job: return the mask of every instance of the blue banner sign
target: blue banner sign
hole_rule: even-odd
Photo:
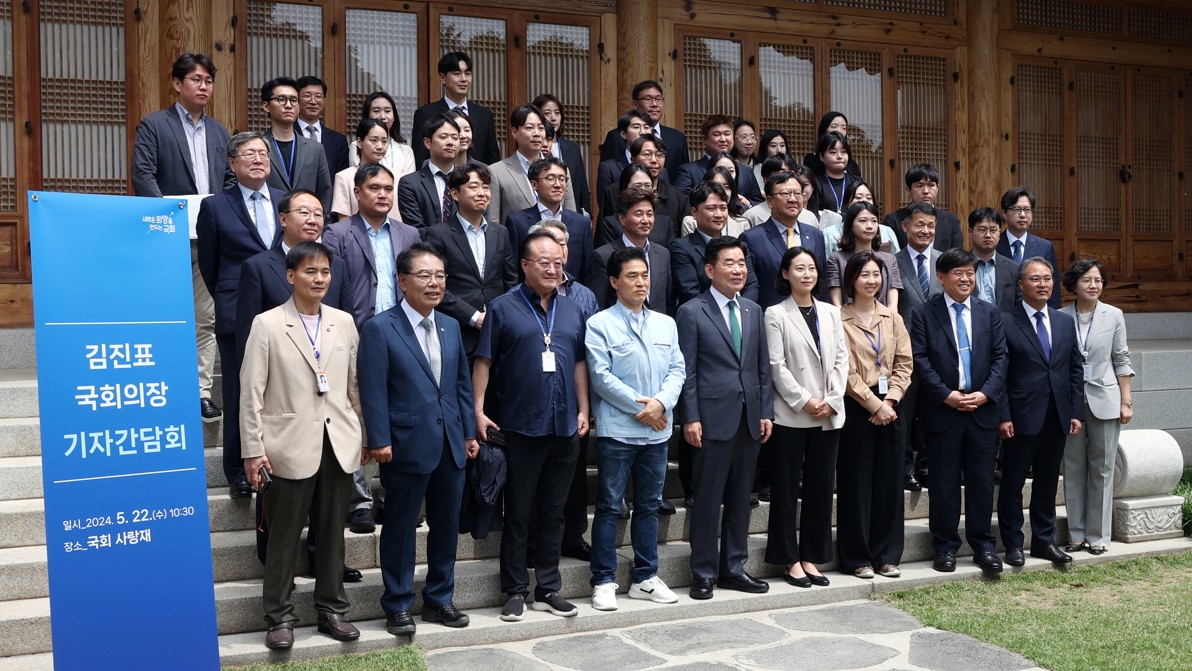
[[[109,669],[215,670],[219,664],[203,441],[199,410],[194,315],[186,204],[178,200],[36,192],[28,192],[45,514],[54,664],[57,671]]]

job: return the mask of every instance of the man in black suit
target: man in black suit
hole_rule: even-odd
[[[734,139],[731,117],[715,114],[708,117],[702,125],[705,148],[705,154],[701,158],[680,166],[678,174],[674,176],[674,185],[684,193],[688,193],[695,185],[702,181],[713,157],[721,153],[732,154]],[[738,194],[746,198],[754,205],[763,201],[764,197],[751,168],[734,159],[738,186]]]
[[[412,126],[416,131],[435,115],[457,109],[467,115],[473,132],[471,148],[471,157],[487,165],[501,160],[493,114],[490,110],[467,97],[473,80],[472,59],[465,52],[450,52],[441,57],[438,64],[439,77],[443,98],[418,108],[414,114]],[[429,158],[429,152],[425,145],[413,144],[416,165],[420,165]]]
[[[937,169],[929,164],[924,163],[914,165],[905,173],[904,181],[910,203],[921,202],[932,204],[938,199],[940,175]],[[936,228],[934,247],[942,252],[951,249],[963,249],[964,241],[958,217],[949,211],[936,207]],[[902,208],[887,215],[882,223],[892,228],[901,248],[908,244],[901,224],[911,213],[909,208]]]
[[[1038,256],[1044,258],[1051,265],[1053,274],[1058,275],[1059,270],[1054,247],[1050,241],[1037,235],[1029,234],[1036,205],[1036,198],[1033,192],[1023,186],[1016,186],[1004,193],[1001,200],[1002,213],[1005,219],[1006,227],[997,246],[997,252],[1019,264],[1025,259]],[[1054,309],[1059,309],[1061,305],[1061,293],[1058,288],[1052,293],[1048,305]]]
[[[689,214],[690,207],[686,195],[676,187],[669,183],[663,166],[667,155],[667,148],[664,141],[650,134],[644,134],[631,142],[628,150],[630,165],[638,165],[645,168],[650,175],[657,200],[656,217],[663,215],[673,223],[674,232],[676,236],[680,234],[683,218]],[[608,186],[600,196],[600,210],[602,215],[615,214],[617,198],[620,193],[620,181],[627,166],[617,167],[618,176],[616,181]]]
[[[722,236],[728,220],[727,202],[730,196],[723,186],[715,182],[703,182],[695,187],[688,196],[691,204],[690,213],[696,223],[696,231],[675,240],[668,246],[671,256],[672,286],[677,307],[707,291],[711,284],[710,278],[704,270],[707,243]],[[758,302],[758,280],[752,269],[752,264],[747,253],[746,258],[748,273],[741,295],[752,301]]]
[[[297,130],[302,136],[321,144],[324,150],[329,172],[332,177],[341,171],[349,167],[348,144],[347,138],[343,134],[326,127],[321,120],[326,102],[327,85],[319,77],[305,76],[297,80],[300,103],[298,114]]]
[[[693,599],[711,599],[714,586],[759,594],[768,591],[769,584],[747,574],[749,506],[759,448],[770,437],[773,415],[773,394],[762,308],[740,295],[748,275],[744,244],[732,237],[708,242],[705,270],[711,280],[711,288],[683,305],[676,314],[679,344],[686,364],[686,380],[678,405],[685,440],[694,447],[694,504],[691,510],[691,570],[694,578],[689,593]],[[717,520],[721,520],[720,546],[717,541]]]
[[[236,344],[236,306],[241,264],[253,256],[275,246],[282,236],[278,223],[278,206],[284,194],[266,185],[270,169],[266,141],[260,133],[240,133],[228,142],[227,160],[236,176],[237,184],[204,200],[200,206],[196,227],[197,235],[198,264],[204,283],[215,300],[215,336],[220,355],[224,404],[223,445],[224,470],[229,486],[229,494],[234,498],[248,498],[252,493],[244,471],[241,455],[238,413],[240,356]]]
[[[951,249],[941,254],[936,261],[936,276],[944,292],[912,309],[910,331],[914,362],[921,386],[918,399],[919,420],[928,436],[930,496],[929,523],[936,555],[933,566],[938,572],[955,572],[956,554],[961,545],[959,530],[962,473],[965,484],[964,502],[966,539],[974,552],[974,561],[986,571],[1001,572],[1002,566],[990,528],[993,505],[993,472],[998,440],[998,398],[1002,397],[1007,375],[1006,341],[998,311],[990,304],[972,298],[976,259],[969,251]]]
[[[593,251],[591,224],[588,217],[563,207],[568,179],[568,168],[561,160],[551,156],[532,163],[528,172],[529,181],[537,196],[538,202],[532,207],[513,212],[507,216],[504,224],[510,235],[513,249],[519,250],[531,227],[541,221],[557,219],[566,225],[568,232],[568,251],[565,271],[570,277],[585,278]]]
[[[261,105],[269,119],[270,128],[265,135],[270,154],[271,168],[268,179],[269,186],[285,192],[301,189],[309,190],[317,195],[325,210],[330,210],[332,194],[332,183],[325,152],[319,143],[298,135],[295,131],[300,102],[297,82],[286,76],[267,81],[261,88]]]
[[[1050,261],[1042,257],[1031,257],[1022,262],[1018,276],[1023,299],[1018,306],[1002,314],[1009,364],[1006,389],[999,399],[1001,418],[999,432],[1005,443],[997,511],[1001,536],[1006,549],[1006,563],[1016,567],[1024,564],[1022,491],[1028,472],[1033,470],[1030,515],[1032,540],[1029,554],[1059,564],[1069,563],[1073,560],[1055,543],[1056,499],[1059,471],[1068,436],[1079,435],[1085,417],[1083,357],[1076,341],[1075,323],[1072,317],[1048,306],[1053,290],[1054,278]]]
[[[663,140],[671,150],[666,161],[667,174],[673,179],[681,165],[689,162],[687,139],[683,133],[677,129],[661,125],[660,121],[664,111],[665,97],[661,86],[657,81],[647,80],[634,85],[632,96],[634,108],[646,113],[650,119],[653,134]],[[622,138],[617,128],[608,132],[600,150],[600,160],[604,161],[623,155],[628,145],[626,138]]]
[[[430,119],[415,131],[421,135],[421,144],[429,152],[429,159],[416,171],[400,178],[398,186],[398,205],[401,221],[421,230],[435,223],[446,221],[455,213],[455,203],[446,185],[447,174],[452,170],[459,145],[460,130],[456,122],[448,114],[439,114]]]
[[[588,179],[588,171],[580,145],[564,136],[564,107],[561,101],[554,95],[548,93],[539,95],[531,104],[540,109],[547,123],[553,127],[556,137],[548,153],[563,162],[567,169],[575,200],[576,211],[591,216],[593,211],[592,199]],[[585,145],[591,138],[583,138]]]
[[[609,214],[615,209],[615,197],[604,201],[609,188],[619,189],[619,181],[622,173],[632,160],[632,153],[628,150],[641,135],[652,135],[652,121],[646,113],[636,108],[628,111],[619,118],[616,131],[623,143],[623,150],[608,158],[602,158],[597,171],[597,193],[602,216]]]
[[[1022,298],[1017,279],[1019,264],[997,252],[998,239],[1001,234],[1003,221],[1001,214],[992,208],[984,207],[973,210],[968,217],[971,250],[977,257],[975,296],[996,306],[1000,312],[1008,311]]]
[[[650,234],[654,224],[654,207],[656,200],[652,192],[645,187],[632,187],[621,193],[618,202],[618,218],[623,232],[622,236],[596,249],[593,254],[584,283],[594,294],[601,309],[609,308],[617,299],[608,281],[607,262],[615,250],[630,247],[642,248],[646,255],[650,283],[647,305],[652,311],[669,314],[673,314],[672,304],[670,256],[665,244],[650,241]]]
[[[438,309],[459,321],[462,341],[470,361],[473,356],[489,303],[517,283],[517,274],[510,235],[503,225],[485,222],[484,213],[489,203],[491,177],[487,168],[476,163],[454,168],[447,176],[447,185],[458,209],[454,219],[437,223],[424,229],[423,241],[438,245],[446,261],[447,283],[443,300]]]

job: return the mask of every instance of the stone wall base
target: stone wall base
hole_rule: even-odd
[[[1112,537],[1114,541],[1128,542],[1146,541],[1183,536],[1181,508],[1183,501],[1182,497],[1167,495],[1113,500],[1113,528]]]

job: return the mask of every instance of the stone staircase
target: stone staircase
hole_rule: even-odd
[[[488,643],[709,615],[719,615],[864,598],[874,593],[946,580],[967,579],[979,574],[971,563],[962,559],[957,573],[945,575],[930,570],[932,551],[927,524],[928,492],[904,494],[906,537],[902,579],[866,581],[830,572],[834,565],[823,567],[834,583],[830,587],[801,590],[773,580],[770,593],[759,597],[719,590],[711,602],[693,602],[682,593],[690,582],[687,511],[679,504],[677,515],[660,518],[660,577],[682,594],[679,605],[661,606],[620,598],[621,610],[608,614],[588,608],[588,564],[565,558],[561,562],[564,595],[580,603],[581,617],[563,619],[532,611],[522,624],[503,623],[496,617],[503,600],[498,580],[499,531],[480,542],[466,535],[459,538],[455,603],[472,616],[472,626],[461,631],[421,623],[415,642],[428,649]],[[16,332],[0,349],[0,671],[52,669],[51,643],[37,401],[31,332]],[[220,654],[225,665],[318,657],[383,648],[407,641],[386,634],[380,605],[379,532],[362,536],[345,531],[347,564],[364,572],[363,582],[346,585],[353,620],[361,626],[362,640],[344,645],[314,633],[313,581],[299,576],[293,598],[303,625],[296,632],[296,646],[287,656],[270,652],[264,647],[260,597],[262,568],[256,557],[252,500],[230,500],[222,477],[219,423],[203,426]],[[1166,428],[1179,438],[1187,460],[1192,429],[1186,403],[1177,406],[1192,371],[1191,340],[1134,344],[1140,377],[1146,369],[1147,385],[1135,386],[1140,422],[1154,422],[1148,428]],[[778,576],[781,568],[763,564],[768,507],[765,502],[751,513],[749,573],[762,577]],[[1192,549],[1192,544],[1183,538],[1133,544],[1115,543],[1109,554],[1096,558],[1083,554],[1079,561],[1106,561],[1130,556]],[[620,523],[618,539],[619,551],[618,583],[627,591],[632,554],[627,523]],[[665,495],[678,505],[682,498],[673,463]],[[418,529],[418,584],[423,578],[426,528]],[[1029,559],[1026,569],[1043,568],[1047,563]],[[1066,534],[1064,511],[1060,508],[1060,538]],[[589,485],[594,484],[595,468],[588,466]],[[222,404],[216,379],[216,402]]]

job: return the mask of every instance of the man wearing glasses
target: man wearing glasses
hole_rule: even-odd
[[[531,207],[511,213],[505,220],[505,226],[511,235],[513,247],[518,249],[533,225],[545,220],[559,220],[566,225],[569,236],[569,253],[565,268],[569,276],[584,278],[593,249],[590,220],[581,214],[564,207],[568,175],[567,166],[559,159],[551,156],[532,163],[528,173],[529,182],[537,195],[538,202]]]
[[[632,92],[633,107],[646,113],[650,118],[653,125],[651,132],[656,137],[660,137],[669,149],[665,165],[667,174],[672,179],[679,174],[679,167],[690,161],[688,153],[686,136],[680,130],[662,125],[661,120],[664,112],[665,98],[661,85],[657,81],[647,80],[635,85]],[[600,157],[601,161],[623,156],[627,148],[627,143],[616,128],[608,132],[604,142],[601,146]]]
[[[286,193],[297,189],[306,189],[316,194],[326,211],[330,209],[332,196],[332,181],[326,157],[321,144],[298,135],[295,131],[300,102],[298,82],[288,77],[281,77],[266,82],[261,88],[262,108],[269,120],[270,128],[266,134],[272,167],[268,180],[269,185]]]
[[[1058,266],[1053,244],[1046,239],[1028,233],[1032,224],[1036,201],[1035,194],[1024,186],[1017,186],[1008,190],[1001,199],[1002,212],[1006,222],[1006,229],[998,242],[997,253],[1010,258],[1017,264],[1022,264],[1025,258],[1040,257],[1046,260],[1051,266],[1053,275],[1058,275]],[[1061,293],[1057,288],[1051,295],[1047,305],[1054,309],[1059,309],[1061,302]]]
[[[298,114],[297,129],[301,135],[322,145],[328,165],[329,172],[332,176],[349,167],[348,141],[343,134],[329,128],[323,123],[322,118],[326,103],[327,85],[321,78],[307,75],[297,79],[300,102]]]

